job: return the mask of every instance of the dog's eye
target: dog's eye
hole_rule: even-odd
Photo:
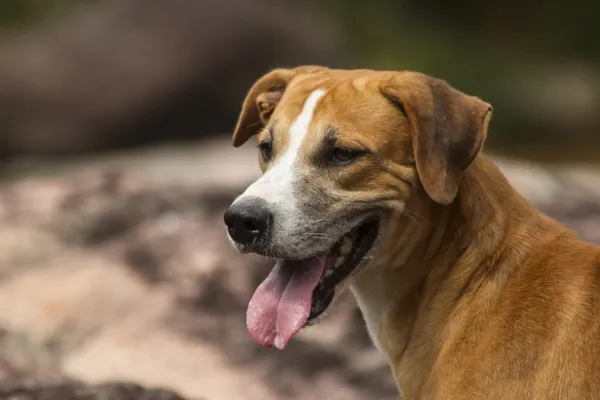
[[[270,160],[272,151],[272,147],[271,143],[267,142],[264,142],[259,144],[259,148],[261,156],[264,161],[268,161]]]
[[[364,155],[366,152],[361,150],[357,150],[346,148],[334,148],[331,152],[328,160],[330,164],[347,164]]]

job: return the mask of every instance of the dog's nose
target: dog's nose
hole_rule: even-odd
[[[234,241],[240,244],[249,245],[262,238],[267,235],[272,216],[267,208],[267,204],[263,200],[255,198],[247,198],[236,202],[224,213],[224,220],[229,234]]]

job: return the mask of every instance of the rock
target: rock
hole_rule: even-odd
[[[334,65],[343,59],[343,44],[332,24],[320,20],[303,2],[291,0],[280,1],[272,0],[122,0],[111,2],[84,2],[76,6],[65,16],[4,37],[0,50],[0,155],[35,154],[72,154],[150,143],[204,137],[231,130],[244,96],[256,77],[275,67],[308,64]]]
[[[31,397],[36,393],[62,393],[85,393],[78,398],[119,399],[128,397],[100,397],[102,387],[122,388],[123,382],[135,383],[137,389],[159,387],[190,399],[319,399],[326,397],[349,399],[397,399],[397,392],[387,365],[372,346],[352,297],[346,294],[323,323],[301,332],[283,353],[256,347],[245,328],[245,308],[254,289],[270,267],[261,257],[236,254],[226,240],[221,215],[233,198],[257,175],[255,148],[232,149],[226,139],[189,146],[95,158],[85,161],[44,164],[25,163],[13,169],[12,181],[4,182],[0,191],[0,377],[13,381],[25,377],[32,381],[33,389],[23,388],[25,399],[53,397]],[[600,244],[600,186],[591,182],[600,178],[600,171],[578,166],[550,167],[497,158],[498,163],[518,189],[536,205],[576,229],[583,238]],[[72,389],[73,380],[84,389]]]
[[[537,207],[541,211],[561,221],[568,227],[574,230],[585,240],[595,243],[600,245],[600,168],[594,168],[590,166],[560,164],[549,166],[538,165],[527,162],[495,158],[495,160],[509,178],[514,187]]]
[[[154,389],[146,389],[138,385],[121,383],[110,383],[94,386],[90,386],[77,382],[68,382],[63,383],[58,383],[41,385],[37,384],[9,383],[4,383],[0,384],[0,398],[12,400],[185,400],[185,399],[169,391]]]

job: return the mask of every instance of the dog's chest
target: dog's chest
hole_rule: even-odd
[[[367,282],[356,283],[351,286],[351,290],[356,299],[366,324],[368,332],[374,344],[380,353],[387,355],[385,349],[381,346],[379,334],[381,323],[386,316],[390,304],[385,295],[383,282],[381,277],[377,277]]]

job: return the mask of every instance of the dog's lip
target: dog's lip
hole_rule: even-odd
[[[346,280],[355,273],[358,267],[373,247],[380,231],[380,218],[371,216],[363,220],[353,228],[350,232],[357,230],[357,237],[354,243],[351,252],[348,257],[334,272],[331,276],[324,276],[317,287],[313,292],[312,309],[306,325],[311,325],[327,310],[334,298],[337,286]],[[328,266],[326,270],[331,268],[333,266]],[[338,242],[333,246],[339,246]],[[342,238],[347,235],[343,235]]]

